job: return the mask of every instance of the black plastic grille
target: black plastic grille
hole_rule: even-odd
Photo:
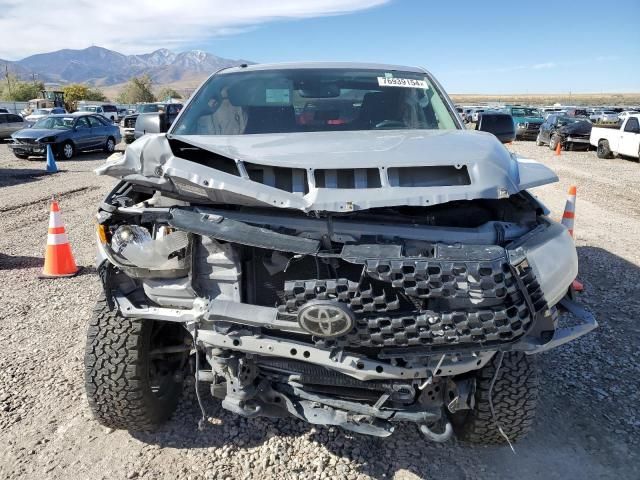
[[[448,297],[461,298],[504,298],[507,293],[507,285],[506,281],[510,274],[508,265],[500,260],[489,262],[457,262],[414,259],[400,259],[398,260],[368,260],[365,265],[366,272],[370,277],[390,283],[393,287],[402,289],[407,295],[422,298],[444,298]]]
[[[518,281],[506,262],[440,262],[405,259],[401,260],[367,262],[365,272],[375,279],[371,284],[365,280],[359,284],[348,279],[293,281],[285,282],[285,303],[279,307],[279,312],[291,318],[304,303],[313,300],[334,300],[348,303],[357,316],[354,328],[344,336],[333,339],[314,338],[316,345],[323,347],[352,346],[359,347],[391,347],[424,346],[437,347],[482,345],[487,346],[515,341],[526,333],[532,323],[531,306],[535,314],[546,309],[546,303],[539,285],[530,267],[525,262],[518,270]],[[415,300],[421,298],[468,298],[461,308],[437,310],[420,308],[420,301],[413,303],[414,308],[407,310],[406,298]],[[500,300],[489,307],[481,307],[486,297]]]
[[[345,279],[321,280],[291,281],[285,282],[284,295],[287,302],[279,307],[279,312],[295,314],[302,305],[311,300],[335,300],[348,303],[352,311],[359,313],[386,312],[398,310],[400,304],[397,294],[391,289],[381,288],[372,284],[364,285]]]

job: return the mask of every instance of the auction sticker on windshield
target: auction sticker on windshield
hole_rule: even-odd
[[[428,85],[425,80],[413,79],[406,78],[384,77],[377,77],[378,82],[379,86],[402,87],[406,88],[410,88],[427,89]]]

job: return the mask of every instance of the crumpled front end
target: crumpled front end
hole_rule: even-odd
[[[97,170],[98,174],[122,178],[200,203],[213,203],[339,213],[367,210],[375,208],[408,206],[423,207],[463,200],[507,198],[525,189],[557,181],[555,174],[541,163],[511,155],[496,138],[487,133],[455,130],[411,130],[407,131],[355,131],[223,136],[185,136],[147,135],[129,147],[123,156],[116,156]]]
[[[226,204],[214,195],[232,190],[233,200],[250,198],[221,180],[219,163],[193,166],[188,188],[178,192],[177,159],[160,136],[148,138],[140,155],[132,154],[102,170],[125,178],[104,201],[99,213],[100,272],[107,294],[124,316],[182,323],[189,331],[206,361],[196,365],[198,380],[210,383],[211,394],[222,400],[223,407],[242,415],[292,415],[312,423],[336,425],[361,433],[388,436],[398,421],[411,421],[430,429],[448,422],[447,415],[473,407],[474,383],[468,373],[486,365],[497,351],[519,350],[532,353],[561,344],[593,328],[594,321],[579,331],[563,332],[557,329],[557,310],[578,270],[574,245],[565,228],[546,219],[542,207],[527,193],[421,205],[390,205],[374,208],[304,213],[315,205],[306,194],[295,195],[300,208],[282,208],[277,199],[266,201]],[[257,188],[255,198],[278,187],[254,186],[266,177],[234,175],[241,188]],[[235,168],[247,168],[247,160],[236,160]],[[200,166],[208,171],[208,177],[199,177]],[[531,181],[535,166],[526,173]]]

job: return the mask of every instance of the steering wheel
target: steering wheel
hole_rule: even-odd
[[[376,130],[377,129],[394,128],[405,128],[406,124],[402,121],[394,120],[383,120],[383,121],[375,125]]]

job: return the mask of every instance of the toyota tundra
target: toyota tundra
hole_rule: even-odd
[[[96,171],[120,180],[100,205],[97,215],[98,271],[105,290],[89,323],[85,362],[86,391],[93,414],[105,426],[134,430],[151,429],[171,417],[187,377],[194,380],[199,400],[203,385],[228,410],[242,416],[294,417],[313,424],[337,426],[366,435],[389,436],[399,422],[416,424],[427,440],[445,441],[455,433],[462,440],[479,443],[513,442],[524,436],[533,423],[538,394],[538,375],[534,355],[571,341],[596,327],[596,320],[575,301],[570,288],[578,270],[575,244],[566,228],[548,218],[548,211],[527,189],[557,181],[556,175],[542,164],[510,153],[491,132],[466,130],[447,95],[432,75],[423,69],[390,65],[327,63],[236,66],[216,72],[195,93],[167,132],[147,133]],[[152,113],[137,118],[149,125],[167,125]]]

